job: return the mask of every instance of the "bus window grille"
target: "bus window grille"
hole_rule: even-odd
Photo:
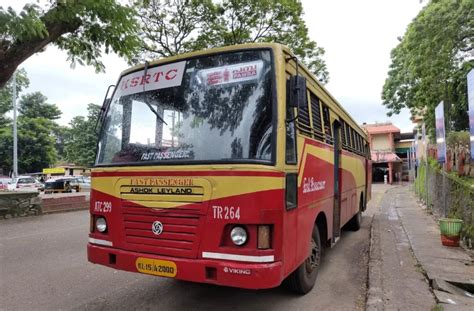
[[[323,115],[325,137],[326,143],[331,144],[333,144],[333,137],[331,128],[330,115],[329,109],[327,106],[323,105],[322,107]]]
[[[298,111],[298,118],[297,127],[303,135],[307,136],[311,136],[311,128],[309,114],[309,110],[307,105],[300,107]]]
[[[311,109],[312,115],[313,127],[313,131],[316,138],[317,139],[323,141],[324,139],[324,133],[322,128],[321,115],[320,102],[318,98],[319,97],[317,97],[311,93],[310,96]]]
[[[350,127],[346,122],[345,130],[346,134],[345,132],[346,140],[346,146],[348,150],[352,150],[351,145],[352,147],[351,140],[350,131]]]
[[[342,119],[341,121],[341,128],[342,126],[340,133],[341,131],[341,144],[343,149],[347,149],[346,140],[345,130],[346,124]]]
[[[351,150],[352,148],[353,152],[356,152],[357,151],[355,135],[355,131],[351,128],[350,129],[350,134],[352,142],[351,146]]]

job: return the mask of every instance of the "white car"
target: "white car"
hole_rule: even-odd
[[[8,188],[11,181],[11,178],[0,178],[0,190],[7,190],[10,188]]]
[[[8,184],[8,189],[14,191],[38,191],[38,188],[42,187],[42,184],[33,177],[29,176],[20,176],[16,178],[11,179],[13,180]]]

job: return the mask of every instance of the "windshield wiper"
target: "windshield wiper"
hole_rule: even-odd
[[[147,79],[146,79],[148,67],[149,65],[148,61],[145,61],[144,75],[143,78],[143,89],[144,99],[145,103],[151,111],[155,114],[158,119],[166,125],[168,126],[168,125],[164,120],[152,106],[148,102],[148,98],[145,93],[145,87]]]

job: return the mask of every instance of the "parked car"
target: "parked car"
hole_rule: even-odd
[[[31,176],[20,176],[16,178],[13,178],[11,182],[8,185],[8,189],[14,191],[38,191],[38,189],[43,185],[33,177]]]
[[[11,178],[0,178],[0,190],[8,190],[8,186],[9,184],[12,180]]]
[[[90,177],[80,176],[76,176],[75,175],[74,180],[71,181],[71,184],[78,192],[83,191],[90,191],[91,186],[90,183]]]

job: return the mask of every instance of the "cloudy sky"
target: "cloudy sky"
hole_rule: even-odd
[[[330,75],[330,82],[325,86],[357,121],[369,123],[391,121],[404,131],[411,131],[412,127],[407,110],[399,115],[391,118],[386,117],[386,109],[382,106],[380,95],[390,62],[390,52],[397,44],[397,37],[403,35],[408,24],[418,13],[423,5],[419,0],[302,0],[304,8],[304,17],[312,39],[326,50],[325,58]],[[93,68],[78,66],[72,70],[67,60],[67,55],[50,45],[45,52],[33,56],[21,65],[27,72],[31,82],[26,92],[40,91],[48,97],[50,102],[57,104],[63,113],[60,123],[67,124],[75,115],[87,115],[87,103],[101,104],[108,85],[116,83],[119,73],[128,67],[126,62],[114,55],[108,55],[103,58],[106,68],[106,73],[96,74]],[[5,0],[1,5],[21,9],[25,1]]]

